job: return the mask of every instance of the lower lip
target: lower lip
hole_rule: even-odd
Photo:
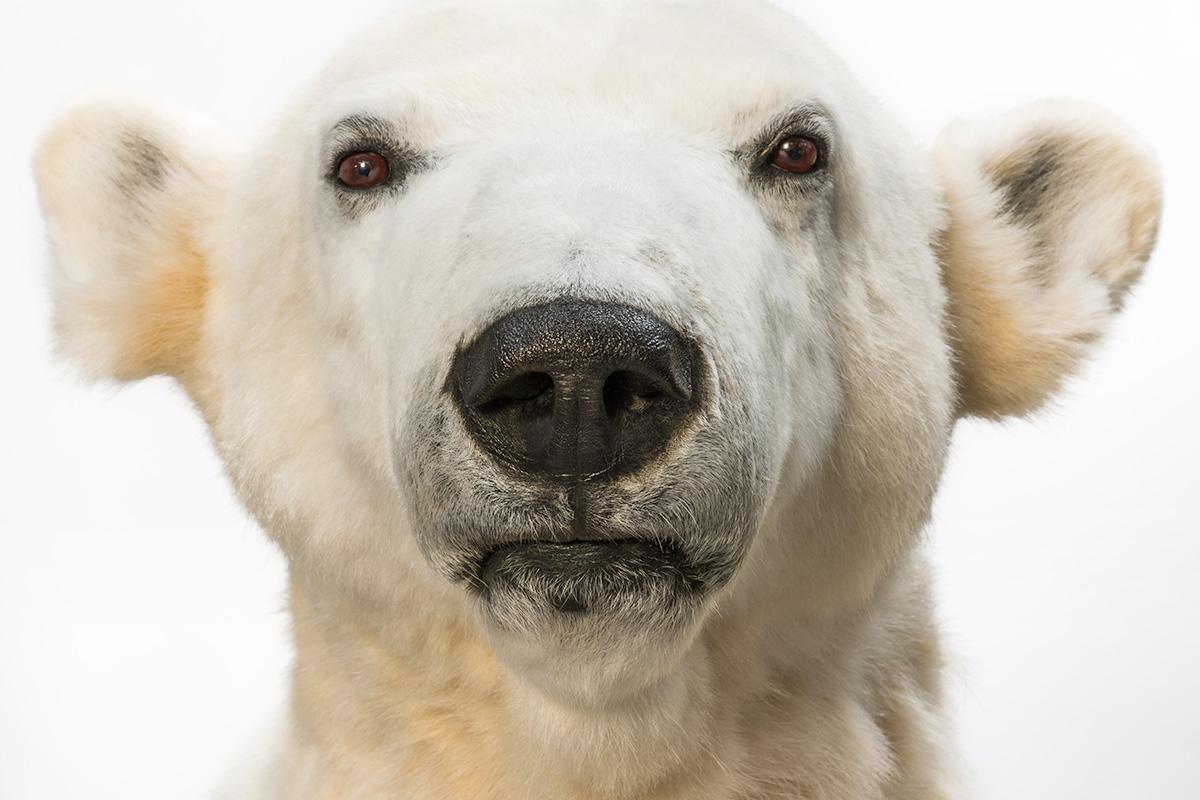
[[[488,553],[479,564],[479,584],[486,596],[500,585],[544,584],[553,596],[550,600],[558,610],[568,613],[586,613],[590,605],[572,589],[583,584],[605,586],[613,593],[637,591],[653,584],[665,581],[677,585],[680,590],[699,590],[699,581],[692,576],[688,560],[676,544],[645,539],[619,539],[615,540],[579,540],[563,542],[527,541],[506,544]]]

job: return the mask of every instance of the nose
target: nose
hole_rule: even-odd
[[[699,364],[695,345],[661,320],[640,309],[618,304],[563,300],[517,310],[498,320],[457,354],[450,378],[450,389],[459,401],[468,430],[481,447],[498,461],[526,473],[561,479],[613,476],[639,468],[659,454],[697,406]]]

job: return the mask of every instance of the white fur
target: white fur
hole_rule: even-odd
[[[141,108],[110,103],[66,117],[36,157],[57,260],[58,310],[63,348],[94,373],[127,379],[161,371],[180,377],[206,416],[239,496],[289,558],[297,645],[293,711],[280,753],[240,798],[946,798],[954,792],[938,687],[941,664],[919,544],[957,413],[1018,414],[1041,403],[1100,330],[1147,257],[1158,212],[1155,168],[1123,130],[1089,110],[1040,107],[979,132],[955,133],[926,160],[811,33],[766,4],[646,2],[424,3],[361,33],[246,153],[193,144],[195,125],[164,121]],[[434,402],[456,347],[506,311],[561,294],[642,305],[703,343],[720,398],[663,463],[629,480],[629,492],[652,489],[706,455],[703,430],[725,431],[753,464],[753,538],[735,576],[686,627],[670,635],[596,633],[579,648],[497,627],[423,549],[399,434]],[[362,113],[387,120],[430,159],[399,192],[350,212],[328,179],[330,126]],[[733,155],[794,107],[822,108],[832,122],[828,183],[801,191],[757,183]],[[469,504],[474,487],[506,480],[452,424],[443,449]],[[1039,138],[1066,142],[1042,192],[1012,199],[1023,147]],[[129,131],[154,144],[167,162],[152,187],[130,182]],[[196,291],[155,283],[170,269],[201,269]],[[1134,150],[1115,181],[1111,156]]]

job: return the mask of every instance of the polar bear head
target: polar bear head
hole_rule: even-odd
[[[956,417],[1020,415],[1040,406],[1095,342],[1149,255],[1159,214],[1157,172],[1144,147],[1101,111],[1053,102],[980,123],[955,125],[930,153],[910,141],[809,31],[765,4],[640,2],[636,3],[424,4],[359,33],[255,144],[235,146],[192,117],[109,100],[76,108],[48,133],[34,161],[55,255],[56,328],[62,349],[93,375],[126,381],[163,373],[179,379],[207,420],[239,496],[288,556],[296,592],[387,629],[416,617],[465,619],[484,632],[501,661],[544,692],[588,703],[612,702],[655,685],[718,618],[832,619],[865,606],[906,562],[926,521]]]

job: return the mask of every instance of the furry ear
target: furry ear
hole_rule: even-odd
[[[1104,111],[1080,104],[1046,101],[993,120],[952,125],[938,142],[936,156],[945,194],[948,222],[940,243],[942,273],[948,294],[948,320],[956,354],[960,414],[997,418],[1028,413],[1040,406],[1075,368],[1102,333],[1147,260],[1155,240],[1160,212],[1160,180],[1156,164],[1144,146]]]
[[[203,123],[159,114],[129,102],[106,101],[80,106],[66,113],[44,136],[34,158],[34,169],[54,255],[53,284],[56,334],[60,350],[94,376],[128,381],[155,374],[170,374],[188,384],[196,373],[210,276],[210,238],[226,187],[224,154],[210,148],[211,133]]]

